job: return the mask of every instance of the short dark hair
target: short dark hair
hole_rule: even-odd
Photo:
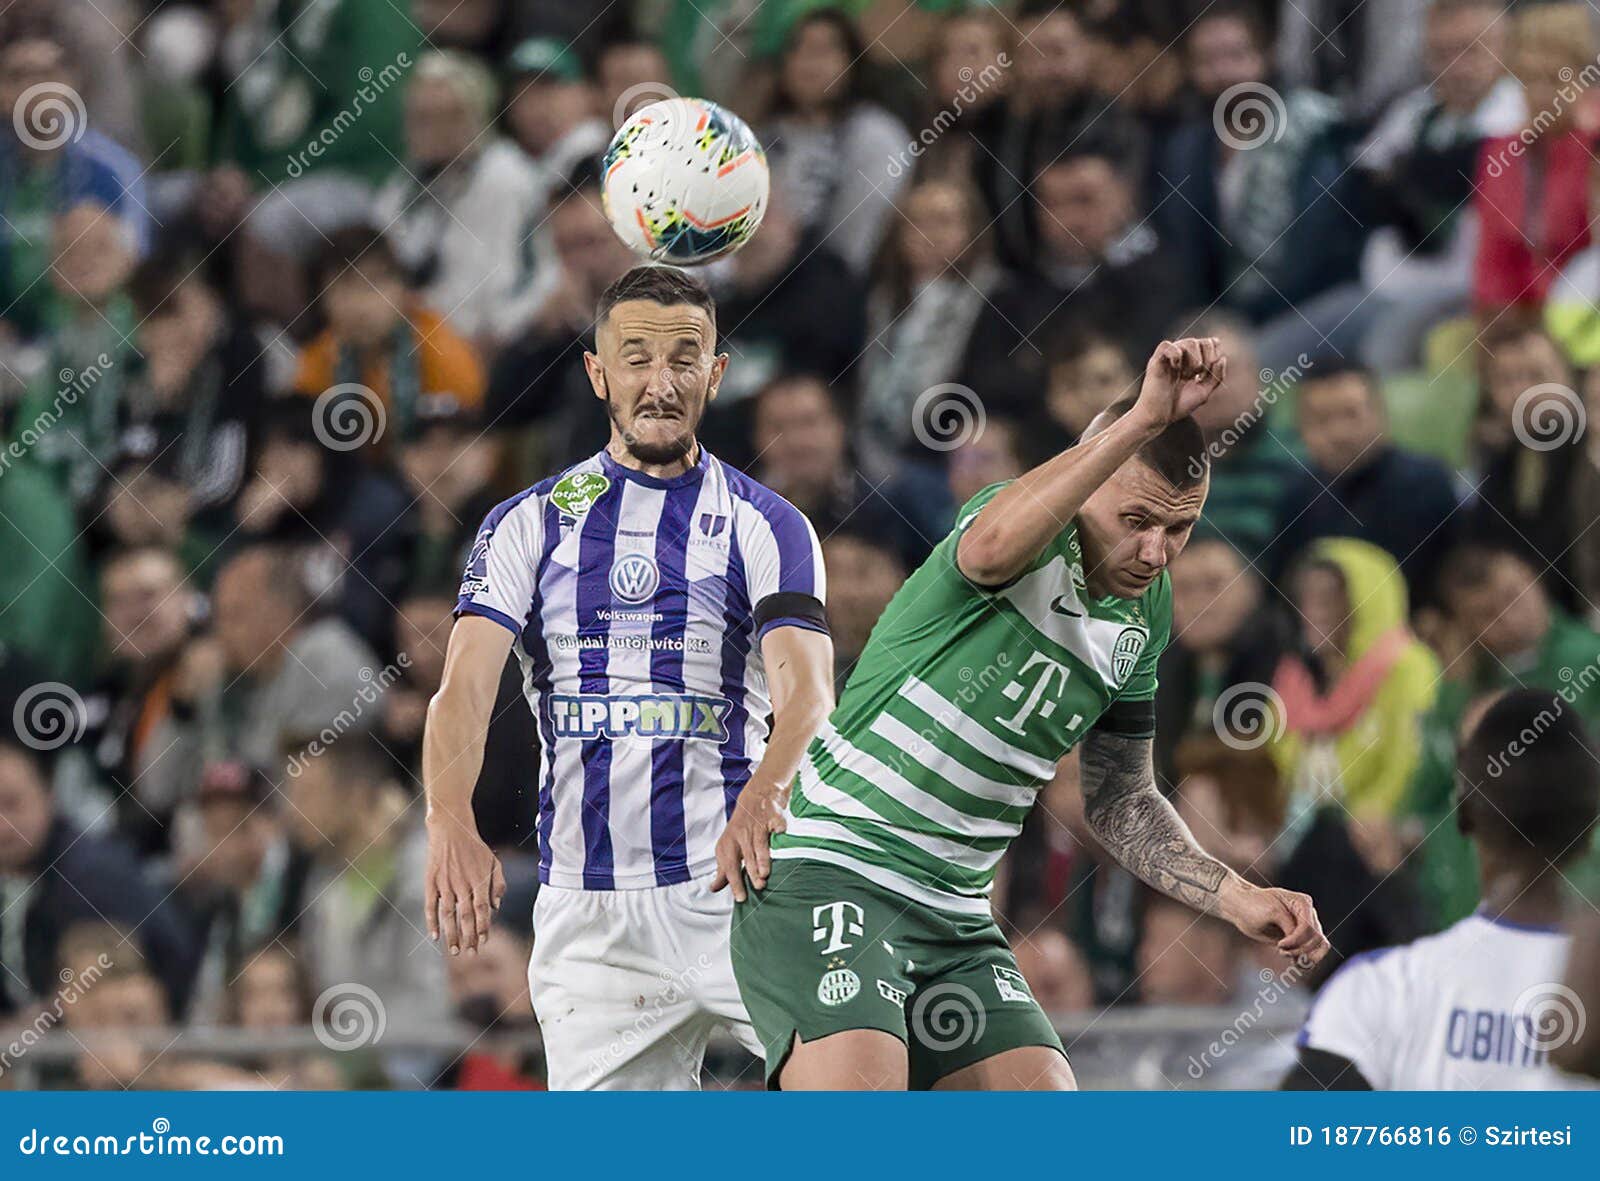
[[[1195,29],[1204,22],[1218,20],[1233,20],[1245,25],[1251,36],[1253,44],[1257,49],[1264,50],[1270,46],[1271,41],[1261,15],[1253,5],[1244,0],[1219,0],[1206,8],[1181,34],[1182,50],[1186,54],[1192,45]]]
[[[1373,369],[1360,363],[1338,359],[1330,359],[1325,361],[1315,361],[1307,367],[1299,383],[1300,394],[1314,386],[1337,380],[1354,378],[1360,380],[1369,397],[1377,401],[1380,407],[1384,406],[1381,381]]]
[[[1171,423],[1154,438],[1142,445],[1135,456],[1179,491],[1198,486],[1209,473],[1209,455],[1203,431],[1191,415]],[[1104,420],[1098,428],[1093,425],[1084,437],[1089,438],[1133,409],[1138,400],[1137,395],[1127,395],[1114,402],[1096,417]]]
[[[1489,582],[1497,565],[1508,559],[1521,563],[1532,572],[1532,568],[1520,554],[1503,546],[1475,542],[1462,545],[1450,551],[1441,564],[1438,573],[1438,586],[1446,598],[1454,591],[1472,591],[1483,589]]]
[[[665,306],[687,304],[704,309],[715,329],[716,315],[714,299],[701,282],[682,269],[660,264],[648,264],[633,267],[609,285],[600,296],[596,311],[596,324],[603,322],[617,303],[632,300],[645,300]]]
[[[165,249],[149,256],[134,270],[126,289],[140,321],[176,311],[171,302],[176,293],[189,283],[208,283],[199,260],[175,249]]]
[[[1505,694],[1491,706],[1464,743],[1458,761],[1459,822],[1463,832],[1505,854],[1539,859],[1549,865],[1558,865],[1587,850],[1589,836],[1600,814],[1600,768],[1592,740],[1579,716],[1556,693],[1521,688]]]
[[[381,230],[363,226],[352,226],[333,232],[317,256],[311,273],[317,291],[324,291],[335,280],[351,269],[376,267],[404,280],[408,278],[407,272]]]

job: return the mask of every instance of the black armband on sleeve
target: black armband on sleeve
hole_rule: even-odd
[[[795,626],[830,634],[823,605],[815,596],[798,592],[778,592],[768,595],[756,604],[754,615],[757,641],[775,626]]]
[[[1101,714],[1092,727],[1097,732],[1116,737],[1136,739],[1153,737],[1155,732],[1154,700],[1139,701],[1115,701]]]
[[[1279,1089],[1301,1091],[1370,1091],[1374,1089],[1354,1063],[1340,1055],[1306,1046],[1301,1046],[1296,1064],[1281,1082]]]

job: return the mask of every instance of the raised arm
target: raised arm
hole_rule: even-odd
[[[1275,943],[1283,954],[1318,961],[1329,948],[1308,895],[1253,886],[1199,847],[1190,830],[1159,791],[1154,775],[1150,738],[1128,738],[1091,730],[1080,747],[1081,780],[1086,822],[1104,847],[1124,866],[1151,887],[1199,911],[1226,920],[1254,941]]]
[[[774,627],[760,642],[773,704],[773,726],[764,755],[744,786],[716,850],[718,867],[713,884],[714,891],[730,884],[736,901],[745,901],[744,875],[755,889],[763,889],[771,869],[770,834],[783,831],[783,810],[806,747],[833,708],[833,647],[827,633],[796,626]]]
[[[1225,376],[1226,366],[1215,337],[1161,343],[1148,362],[1137,404],[1111,425],[1019,477],[995,496],[957,543],[957,563],[963,575],[981,586],[1002,586],[1024,572],[1088,499],[1120,466],[1167,427],[1202,406]]]
[[[501,676],[514,636],[505,626],[481,615],[464,615],[456,621],[450,637],[441,687],[429,703],[423,746],[423,779],[427,804],[428,853],[425,890],[426,919],[430,936],[437,942],[442,935],[451,955],[481,946],[489,934],[491,910],[498,907],[505,891],[504,873],[498,860],[479,835],[472,809],[472,796],[482,764],[485,742]]]

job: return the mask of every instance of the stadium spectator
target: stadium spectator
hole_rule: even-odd
[[[376,711],[360,709],[376,677],[378,662],[369,648],[337,617],[317,617],[301,555],[284,548],[257,545],[241,550],[220,569],[212,596],[213,634],[193,642],[185,657],[196,671],[175,722],[185,759],[163,758],[162,768],[188,766],[185,782],[198,782],[198,761],[206,750],[225,751],[255,767],[276,771],[295,745],[308,742],[336,724],[353,732],[369,730],[376,720]]]
[[[951,505],[957,508],[964,505],[985,488],[996,483],[1015,479],[1028,469],[1032,461],[1024,457],[1022,428],[1015,422],[1007,418],[991,417],[949,453],[948,478]]]
[[[167,773],[156,767],[168,757],[167,736],[176,698],[193,670],[181,659],[203,606],[176,553],[159,547],[141,547],[108,555],[99,572],[99,601],[103,615],[101,678],[85,699],[85,741],[63,753],[55,778],[56,789],[81,817],[112,817],[117,832],[145,856],[164,852],[170,847],[170,823],[186,786],[181,772]]]
[[[860,442],[870,471],[880,478],[906,459],[929,460],[927,438],[940,439],[943,429],[928,417],[947,399],[935,398],[931,406],[924,397],[927,391],[954,383],[966,387],[999,412],[1013,399],[1029,400],[1029,368],[1036,384],[1038,347],[1018,337],[1033,325],[1003,311],[1015,305],[1022,293],[1000,297],[1003,274],[995,264],[978,196],[970,187],[948,182],[925,182],[910,188],[888,238],[868,305],[868,345],[861,364]]]
[[[1044,414],[1031,416],[1029,426],[1036,425],[1049,437],[1049,451],[1061,450],[1076,443],[1093,418],[1119,398],[1136,391],[1140,373],[1117,338],[1088,326],[1072,330],[1052,331],[1043,335],[1044,361],[1047,377]]]
[[[236,761],[209,764],[201,773],[192,808],[192,832],[179,854],[177,898],[204,950],[197,972],[190,1019],[205,1024],[221,1024],[227,1015],[229,988],[249,962],[247,952],[286,933],[302,904],[296,889],[305,867],[294,863],[274,805],[271,786],[263,773]]]
[[[1284,3],[1279,10],[1279,32],[1274,53],[1284,82],[1291,86],[1314,89],[1337,99],[1344,117],[1357,126],[1366,125],[1389,107],[1398,95],[1415,85],[1424,61],[1424,21],[1428,0],[1372,0],[1357,7],[1338,0],[1312,0],[1308,3]]]
[[[71,925],[84,919],[123,923],[146,955],[166,994],[162,1021],[185,1010],[199,951],[198,942],[165,886],[148,877],[132,849],[113,838],[91,835],[57,811],[36,753],[14,743],[0,744],[0,891],[6,898],[0,909],[0,949],[9,970],[0,976],[0,1013],[12,1014],[52,995],[59,985],[60,945]]]
[[[1269,597],[1262,573],[1248,566],[1236,549],[1220,538],[1203,536],[1192,540],[1170,567],[1173,601],[1173,638],[1159,660],[1156,705],[1156,768],[1164,785],[1178,784],[1177,752],[1187,735],[1218,733],[1218,701],[1235,686],[1268,683],[1290,641],[1288,625]],[[1221,703],[1227,713],[1229,699]]]
[[[885,234],[891,230],[893,206],[906,178],[893,174],[888,164],[911,142],[910,132],[892,115],[867,97],[862,82],[865,42],[853,21],[840,10],[824,8],[807,14],[794,22],[785,39],[771,113],[760,130],[767,145],[773,187],[781,190],[792,204],[808,243],[826,242],[857,275],[864,275]]]
[[[398,259],[381,236],[367,229],[349,229],[332,236],[313,273],[328,327],[302,351],[294,385],[295,394],[315,399],[338,387],[344,396],[318,405],[319,425],[349,450],[349,422],[359,423],[360,450],[368,455],[389,453],[393,447],[410,439],[433,404],[454,403],[475,410],[484,400],[484,374],[475,349],[434,310],[417,297]]]
[[[272,1036],[301,1031],[314,1020],[314,1001],[303,958],[294,942],[276,940],[246,952],[236,973],[230,976],[229,1001],[233,1027],[261,1035],[270,1043]],[[302,1090],[340,1090],[345,1081],[327,1056],[289,1052],[259,1054],[248,1064],[257,1076],[275,1089]],[[383,1085],[381,1074],[352,1080],[353,1084]],[[331,1014],[325,1010],[323,1020],[331,1023]],[[348,1065],[350,1055],[340,1057]]]
[[[1575,456],[1569,484],[1571,522],[1574,538],[1570,554],[1570,569],[1579,609],[1590,626],[1600,624],[1600,552],[1600,540],[1588,526],[1600,516],[1600,430],[1590,431],[1585,428],[1580,436],[1581,446]],[[1600,420],[1600,366],[1594,366],[1585,374],[1582,391],[1586,422]]]
[[[1378,545],[1399,563],[1416,604],[1435,602],[1435,575],[1456,534],[1458,500],[1453,473],[1439,460],[1409,451],[1390,442],[1383,392],[1371,370],[1335,364],[1312,367],[1295,393],[1297,422],[1309,464],[1295,473],[1284,490],[1269,566],[1273,574],[1280,574],[1291,558],[1322,537],[1354,537]]]
[[[719,389],[718,399],[704,424],[703,439],[716,455],[734,463],[747,454],[749,406],[746,401],[774,379],[794,373],[815,373],[840,389],[848,389],[863,350],[866,321],[863,286],[827,243],[807,247],[785,194],[772,192],[759,234],[727,261],[724,279],[713,283],[723,350],[732,358]]]
[[[1271,683],[1283,707],[1282,733],[1271,745],[1290,789],[1290,826],[1307,824],[1315,812],[1334,802],[1360,820],[1385,820],[1395,814],[1418,758],[1418,723],[1434,702],[1439,666],[1431,652],[1411,633],[1407,623],[1407,586],[1393,558],[1370,543],[1344,538],[1318,540],[1293,564],[1284,582],[1300,623],[1300,648],[1283,658]]]
[[[1468,210],[1477,155],[1484,138],[1515,134],[1527,116],[1522,86],[1508,73],[1510,22],[1499,0],[1435,0],[1426,11],[1422,53],[1427,83],[1395,100],[1354,155],[1354,164],[1368,191],[1370,234],[1363,250],[1360,283],[1342,291],[1338,301],[1307,314],[1338,343],[1346,342],[1341,325],[1355,325],[1362,360],[1385,374],[1415,366],[1425,332],[1443,317],[1468,308],[1478,227]]]
[[[6,260],[0,274],[0,322],[22,338],[42,337],[55,328],[58,299],[46,277],[58,249],[57,214],[87,202],[109,213],[113,222],[125,228],[128,248],[135,257],[148,246],[150,224],[141,166],[128,152],[95,127],[71,129],[81,134],[55,135],[47,105],[51,93],[78,94],[83,83],[60,28],[36,14],[13,14],[0,32],[0,107],[13,117],[0,125],[0,256]]]
[[[1216,919],[1198,918],[1180,905],[1160,897],[1145,908],[1143,930],[1138,953],[1138,996],[1143,1003],[1158,1005],[1221,1005],[1233,998],[1243,966],[1233,931]]]
[[[538,425],[549,467],[559,468],[592,451],[599,434],[589,403],[595,395],[583,366],[584,341],[592,332],[595,308],[601,292],[633,264],[633,256],[611,228],[605,216],[597,178],[587,174],[554,204],[542,231],[556,260],[556,279],[529,293],[530,304],[523,314],[526,327],[497,357],[490,375],[487,418],[501,430]]]
[[[672,70],[658,43],[645,37],[627,35],[607,39],[595,55],[594,75],[599,113],[605,121],[607,132],[619,127],[641,107],[675,93],[671,84]]]
[[[1052,1015],[1084,1012],[1093,1008],[1094,998],[1092,980],[1082,955],[1063,932],[1052,926],[1014,935],[1009,942],[1018,964],[1032,994],[1046,1012]]]
[[[373,197],[372,223],[385,237],[413,281],[417,297],[427,307],[441,313],[454,331],[487,347],[497,342],[495,316],[522,280],[522,223],[504,210],[541,211],[540,177],[520,149],[491,131],[499,96],[493,74],[475,59],[457,51],[433,51],[421,56],[406,82],[404,166]]]
[[[509,136],[538,170],[538,190],[529,223],[535,225],[558,184],[581,162],[602,155],[613,132],[594,84],[586,77],[576,54],[559,40],[543,38],[531,38],[516,45],[505,59],[502,69],[506,97],[503,118]]]
[[[1588,6],[1575,3],[1551,3],[1519,8],[1512,17],[1514,50],[1513,70],[1523,87],[1526,112],[1533,122],[1513,133],[1493,136],[1483,142],[1474,178],[1472,208],[1480,228],[1473,277],[1474,302],[1487,321],[1506,308],[1538,311],[1563,265],[1589,243],[1589,179],[1592,150],[1600,124],[1596,119],[1595,96],[1579,86],[1573,102],[1571,78],[1595,60],[1595,39]]]
[[[760,480],[805,512],[822,539],[843,528],[871,537],[892,550],[907,569],[921,562],[948,530],[954,509],[936,474],[909,467],[882,481],[869,480],[854,463],[848,430],[833,393],[820,377],[794,376],[779,379],[764,390],[756,400],[752,441]]]
[[[837,530],[823,540],[823,557],[832,582],[827,603],[827,615],[835,653],[836,685],[841,692],[881,613],[906,579],[906,570],[895,553],[870,536]]]
[[[478,1034],[471,1049],[452,1064],[434,1085],[443,1089],[474,1091],[544,1090],[544,1083],[533,1055],[523,1046],[503,1044],[506,1036],[529,1032],[536,1028],[529,991],[527,967],[532,949],[528,937],[507,921],[494,921],[487,941],[474,955],[450,958],[446,964],[450,998],[456,1017]]]
[[[1252,10],[1235,4],[1208,7],[1188,28],[1182,43],[1190,81],[1205,106],[1173,133],[1159,162],[1156,215],[1171,263],[1206,303],[1217,302],[1257,323],[1291,334],[1294,339],[1276,344],[1267,364],[1283,368],[1280,356],[1315,350],[1321,339],[1294,311],[1297,304],[1354,277],[1363,230],[1350,212],[1353,184],[1340,140],[1338,105],[1325,95],[1303,87],[1277,90],[1283,111],[1266,115],[1268,126],[1252,125],[1247,106],[1271,81],[1266,42]],[[1228,94],[1220,113],[1212,110]]]
[[[1107,139],[1100,128],[1062,148],[1042,167],[1031,188],[1039,210],[1037,252],[1031,269],[1043,284],[1042,304],[1068,323],[1079,322],[1113,338],[1128,353],[1146,358],[1161,338],[1166,326],[1201,293],[1188,274],[1176,267],[1155,221],[1145,215],[1138,163],[1126,146]]]
[[[1007,266],[1025,271],[1035,265],[1045,211],[1032,197],[1037,191],[1034,180],[1062,150],[1092,128],[1096,135],[1126,146],[1137,156],[1139,139],[1136,125],[1124,111],[1097,91],[1095,63],[1077,10],[1048,0],[1028,0],[1015,19],[1014,46],[1015,77],[1003,104],[990,104],[975,121],[975,134],[984,146],[977,164],[977,181],[996,223],[997,253]],[[1131,159],[1125,161],[1131,172],[1138,173],[1140,164]]]
[[[440,1020],[449,1008],[443,962],[422,928],[425,845],[418,811],[397,781],[390,759],[369,736],[349,732],[303,760],[283,786],[291,841],[312,860],[304,888],[306,901],[297,926],[315,992],[356,981],[376,991],[390,1022],[415,1028]]]
[[[207,279],[197,258],[164,252],[149,258],[132,276],[128,290],[136,320],[137,372],[130,378],[121,455],[136,460],[168,459],[168,466],[189,491],[193,509],[216,527],[227,521],[258,444],[268,377],[260,343]]]
[[[1463,538],[1513,549],[1526,556],[1549,581],[1551,591],[1564,606],[1576,607],[1569,570],[1573,537],[1589,523],[1574,521],[1570,506],[1572,474],[1579,455],[1577,385],[1572,364],[1555,340],[1538,325],[1510,320],[1484,333],[1481,367],[1481,392],[1473,434],[1469,474],[1474,493],[1467,502],[1462,527]]]
[[[1171,331],[1176,337],[1191,334],[1217,337],[1229,362],[1225,380],[1196,416],[1208,440],[1211,465],[1210,484],[1204,516],[1208,529],[1222,536],[1252,564],[1258,563],[1273,540],[1278,523],[1278,508],[1282,494],[1301,463],[1268,419],[1272,407],[1281,393],[1280,378],[1261,370],[1252,332],[1239,318],[1227,313],[1208,311],[1194,317],[1181,315]]]
[[[125,290],[135,264],[135,249],[129,224],[95,201],[82,201],[56,216],[53,226],[49,281],[58,296],[50,322],[48,358],[16,410],[13,426],[21,430],[32,426],[38,436],[26,459],[46,469],[57,482],[63,495],[81,509],[95,499],[117,454],[119,439],[117,425],[124,406],[133,345],[134,312]]]
[[[463,566],[478,523],[499,498],[490,485],[502,449],[477,416],[458,403],[447,402],[428,408],[411,439],[400,448],[398,464],[412,509],[406,529],[408,545],[392,555],[400,567],[397,578],[380,580],[386,584],[446,586],[455,584]]]
[[[1016,57],[1009,52],[1011,34],[1006,17],[990,7],[959,8],[947,14],[934,32],[924,75],[928,84],[913,122],[917,128],[934,127],[942,132],[932,144],[908,145],[907,169],[914,163],[916,176],[922,180],[945,180],[960,183],[976,182],[988,162],[989,144],[984,144],[984,132],[995,127],[1000,104],[1010,88]]]

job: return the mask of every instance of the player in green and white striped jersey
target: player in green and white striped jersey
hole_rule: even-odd
[[[1080,743],[1086,819],[1108,849],[1148,884],[1291,954],[1319,958],[1327,946],[1307,896],[1251,886],[1201,850],[1155,785],[1150,753],[1157,660],[1170,635],[1171,591],[1165,568],[1185,544],[1204,500],[1209,475],[1204,439],[1190,416],[1213,392],[1226,370],[1216,340],[1165,342],[1150,359],[1141,391],[1096,419],[1080,444],[1008,484],[987,488],[964,507],[955,529],[902,587],[879,621],[835,712],[809,748],[786,806],[773,800],[771,850],[726,838],[718,859],[736,880],[741,862],[754,890],[736,908],[731,948],[741,991],[766,1048],[768,1081],[791,1089],[925,1086],[1070,1088],[1073,1080],[1056,1036],[1029,992],[989,911],[994,870],[1060,758]]]

